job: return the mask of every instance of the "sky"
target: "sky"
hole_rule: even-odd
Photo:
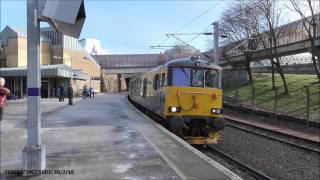
[[[190,33],[211,32],[212,28],[211,24],[219,19],[222,13],[232,2],[232,0],[214,0],[208,1],[202,0],[198,1],[186,0],[165,1],[159,0],[142,0],[138,1],[122,0],[118,1],[104,0],[85,0],[86,16],[87,16],[80,38],[96,38],[102,40],[102,46],[111,54],[130,54],[153,53],[158,53],[164,49],[155,50],[148,47],[155,45],[175,45],[177,40],[171,38],[167,39],[165,34],[170,33]],[[7,25],[18,27],[26,30],[26,0],[0,0],[1,6],[1,19],[0,24],[1,30]],[[203,51],[211,47],[211,45],[208,40],[213,37],[204,36],[200,36],[191,41],[195,36],[180,36],[185,41],[190,42],[191,45]],[[196,19],[190,23],[189,23],[192,19]],[[43,26],[47,26],[45,23]]]

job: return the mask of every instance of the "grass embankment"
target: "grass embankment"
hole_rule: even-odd
[[[289,91],[289,95],[284,95],[283,91],[284,93],[282,81],[279,75],[275,75],[275,82],[278,89],[279,95],[276,97],[278,98],[277,109],[278,112],[287,114],[303,118],[306,118],[307,114],[307,97],[306,92],[305,85],[310,85],[311,103],[310,116],[310,120],[319,122],[320,91],[320,86],[315,75],[301,75],[287,74],[285,75],[287,82]],[[272,88],[271,74],[254,74],[254,81],[253,85],[255,92],[255,107],[262,109],[273,110],[275,97],[275,92]],[[252,104],[253,93],[252,92],[252,86],[248,84],[239,88],[238,93],[239,98],[240,102],[248,104]],[[227,97],[236,97],[236,89],[225,89],[224,92]]]

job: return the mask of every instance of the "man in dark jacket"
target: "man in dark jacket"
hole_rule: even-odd
[[[1,123],[4,109],[7,105],[7,96],[10,95],[10,90],[8,90],[8,89],[4,87],[5,83],[5,79],[1,77],[0,78],[0,121]]]
[[[85,85],[84,84],[82,93],[83,95],[83,99],[85,99],[87,97],[88,93],[87,86]]]
[[[68,93],[69,105],[73,105],[73,90],[72,85],[71,83],[68,89]]]
[[[64,86],[60,86],[60,101],[63,101],[64,103]]]

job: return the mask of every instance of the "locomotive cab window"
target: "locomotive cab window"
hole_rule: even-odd
[[[217,70],[213,69],[190,68],[181,67],[174,67],[169,71],[169,75],[168,80],[169,78],[169,85],[176,86],[198,87],[200,87],[221,88],[221,85],[220,81],[221,79],[220,74]]]
[[[192,81],[191,86],[194,87],[203,87],[204,85],[204,70],[202,69],[193,69],[192,72],[192,79],[191,83]]]
[[[205,86],[208,87],[217,88],[221,88],[220,85],[220,79],[219,74],[217,70],[205,70]]]
[[[190,68],[178,67],[172,69],[172,76],[171,74],[172,79],[171,80],[172,86],[190,86]]]

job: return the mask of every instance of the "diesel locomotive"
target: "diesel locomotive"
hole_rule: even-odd
[[[173,60],[152,69],[141,76],[131,80],[129,87],[130,94],[129,95],[130,100],[150,111],[161,118],[168,129],[186,140],[188,143],[201,145],[218,143],[221,131],[225,126],[225,122],[223,117],[221,79],[222,77],[222,69],[220,66],[192,57]]]

